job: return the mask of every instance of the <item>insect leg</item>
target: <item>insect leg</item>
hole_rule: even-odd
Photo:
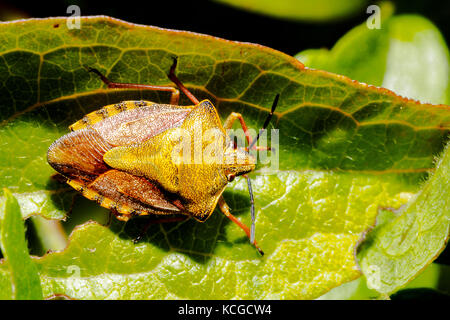
[[[112,219],[113,215],[117,214],[113,211],[115,210],[110,210],[108,213],[108,219],[105,225],[103,226],[108,227],[111,225],[112,221]]]
[[[222,212],[226,216],[232,221],[238,225],[241,229],[243,229],[249,239],[251,239],[251,232],[249,228],[245,225],[238,219],[231,214],[230,210],[223,197],[222,195],[219,199],[218,203],[219,207]],[[255,240],[253,238],[253,242],[251,242],[261,255],[264,255],[264,253]]]
[[[103,82],[110,88],[127,88],[147,90],[171,92],[171,98],[170,103],[175,105],[179,105],[178,104],[180,93],[178,89],[174,87],[168,86],[161,86],[141,84],[125,83],[112,82],[99,71],[96,69],[88,67],[88,71],[92,72],[98,75]]]
[[[265,130],[269,123],[272,117],[278,102],[280,94],[277,94],[274,100],[272,105],[271,110],[265,121],[256,138],[252,139],[248,131],[248,128],[241,114],[233,112],[224,122],[223,126],[225,130],[232,128],[233,123],[237,120],[239,120],[249,145],[248,150],[253,148],[257,150],[271,150],[271,147],[254,147],[259,138],[261,133]]]
[[[75,203],[78,197],[79,197],[79,193],[75,193],[73,197],[72,196],[72,200],[69,208],[66,214],[68,216],[72,215],[73,209],[75,207]],[[67,182],[67,179],[66,180]]]
[[[137,237],[132,240],[135,244],[141,241],[144,236],[147,232],[150,226],[155,224],[166,223],[174,222],[178,222],[186,220],[190,218],[189,216],[177,216],[173,217],[156,219],[149,221],[144,227],[140,233]]]
[[[252,138],[248,130],[248,128],[243,117],[241,113],[232,112],[225,121],[223,125],[223,126],[225,130],[230,129],[232,128],[233,124],[238,119],[240,123],[244,132],[246,139],[249,145],[252,145],[254,140]],[[271,148],[269,147],[258,146],[254,146],[252,147],[256,150],[271,150]]]
[[[171,81],[175,83],[182,92],[196,105],[199,104],[199,100],[186,88],[176,76],[175,73],[174,74],[177,64],[177,58],[175,57],[172,65],[169,72],[168,76]]]

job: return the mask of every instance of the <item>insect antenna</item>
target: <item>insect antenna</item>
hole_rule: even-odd
[[[247,183],[250,196],[251,214],[251,220],[252,222],[250,232],[250,242],[253,244],[255,240],[255,211],[254,200],[251,182],[250,178],[246,175],[245,176],[246,180],[247,178]]]
[[[250,199],[251,221],[252,221],[251,225],[249,239],[250,237],[250,243],[255,244],[255,209],[253,192],[251,183],[251,179],[246,175],[243,176],[247,179],[247,182]],[[272,105],[271,110],[264,123],[257,136],[253,141],[248,148],[249,150],[255,145],[263,131],[265,130],[269,123],[272,117],[278,102],[280,94],[277,94],[274,100]],[[256,247],[262,256],[264,253],[260,248],[256,246]]]
[[[265,130],[269,123],[272,117],[279,100],[280,94],[277,94],[274,100],[272,105],[271,110],[265,121],[256,138],[257,139],[254,139],[250,146],[249,145],[248,150],[252,150],[250,149],[255,145],[263,131]]]

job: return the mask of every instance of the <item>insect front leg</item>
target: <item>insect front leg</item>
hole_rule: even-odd
[[[220,209],[225,216],[235,223],[242,229],[243,229],[249,239],[251,239],[252,238],[252,234],[249,228],[238,219],[231,214],[230,210],[223,197],[222,195],[219,199],[218,204]],[[264,253],[257,243],[256,240],[253,239],[253,242],[251,242],[261,255],[264,255]]]
[[[94,68],[88,67],[88,71],[92,72],[98,75],[103,82],[110,88],[125,88],[123,89],[129,88],[134,89],[151,90],[156,91],[171,92],[170,104],[178,105],[179,101],[180,93],[178,89],[174,87],[168,86],[161,86],[141,84],[126,83],[112,82],[105,76],[101,72]]]
[[[249,146],[253,144],[254,141],[250,134],[247,126],[243,117],[241,113],[232,112],[225,121],[223,125],[223,126],[225,130],[229,129],[233,129],[232,128],[233,125],[236,120],[239,120],[240,123],[244,132],[245,136]],[[270,147],[258,146],[253,145],[252,149],[257,150],[271,150],[271,148]]]

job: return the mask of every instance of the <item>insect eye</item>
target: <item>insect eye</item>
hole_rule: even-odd
[[[231,182],[235,179],[235,175],[228,175],[227,179],[230,183]]]

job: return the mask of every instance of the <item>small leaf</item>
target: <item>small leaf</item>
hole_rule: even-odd
[[[415,15],[405,15],[389,17],[389,8],[382,7],[382,21],[380,29],[369,29],[365,23],[357,26],[340,39],[330,51],[323,49],[310,49],[299,53],[296,57],[309,67],[328,71],[347,76],[358,81],[387,88],[403,96],[429,103],[450,103],[446,96],[450,90],[450,83],[449,52],[444,39],[439,31],[430,21],[423,17]]]
[[[382,299],[379,293],[374,290],[369,289],[366,284],[366,281],[364,276],[357,279],[343,284],[338,287],[334,288],[328,292],[324,295],[318,298],[318,300],[367,300]]]
[[[24,225],[17,200],[12,195],[7,189],[4,189],[5,200],[3,202],[0,214],[1,218],[0,239],[0,243],[3,255],[6,261],[2,262],[9,269],[10,283],[11,289],[6,288],[6,281],[0,279],[0,291],[11,292],[10,298],[21,300],[34,300],[43,298],[41,285],[36,265],[30,258],[25,238],[25,232]]]
[[[364,5],[369,1],[363,0],[317,0],[313,1],[303,0],[279,0],[275,1],[269,0],[215,0],[215,1],[230,5],[241,9],[249,11],[286,19],[309,21],[323,21],[336,20],[353,14],[364,8]]]
[[[358,256],[361,267],[368,280],[368,286],[381,293],[391,294],[404,286],[413,279],[429,264],[436,258],[446,245],[450,230],[450,147],[447,148],[437,166],[435,173],[427,182],[415,200],[409,203],[407,208],[403,211],[401,215],[376,229],[362,246]]]

